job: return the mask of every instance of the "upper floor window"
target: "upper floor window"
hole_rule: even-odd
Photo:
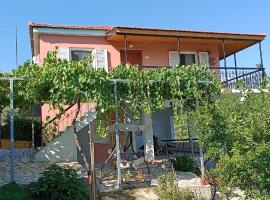
[[[107,50],[105,49],[96,49],[78,48],[60,47],[58,49],[58,58],[60,59],[64,59],[69,60],[78,61],[89,55],[91,55],[93,60],[92,61],[93,67],[97,69],[99,68],[103,68],[107,71],[108,71],[108,67]]]
[[[180,65],[186,65],[195,64],[197,63],[196,52],[181,52],[180,55]],[[171,66],[171,67],[175,65],[178,65],[179,63],[179,52],[175,51],[170,51],[169,54],[169,66]]]
[[[180,65],[187,65],[196,64],[200,64],[204,65],[209,66],[209,61],[208,52],[199,52],[197,55],[197,52],[180,52]],[[169,66],[172,67],[179,64],[179,52],[175,51],[170,51],[169,54]],[[197,60],[197,57],[199,57],[199,60]]]
[[[71,48],[70,51],[70,56],[71,60],[76,61],[77,61],[81,60],[87,56],[92,55],[92,53],[93,49],[75,49]]]

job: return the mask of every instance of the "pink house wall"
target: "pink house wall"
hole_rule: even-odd
[[[48,35],[40,35],[40,53],[41,63],[49,51],[53,51],[57,47],[85,48],[103,48],[107,49],[108,53],[108,62],[109,68],[115,67],[121,63],[120,56],[120,50],[124,48],[124,42],[111,42],[106,40],[105,37],[74,36]],[[129,42],[129,45],[132,44],[133,48],[128,48],[128,50],[142,50],[142,64],[148,66],[168,66],[169,62],[168,55],[169,51],[177,51],[177,43],[167,42],[169,43],[159,42]],[[200,43],[202,44],[194,43],[182,43],[181,46],[181,51],[196,51],[194,52],[206,51],[209,53],[210,61],[213,60],[216,62],[210,64],[217,67],[219,66],[219,60],[218,45],[214,44]]]
[[[121,63],[120,54],[120,50],[124,49],[124,42],[110,42],[105,39],[105,37],[72,36],[57,35],[39,35],[40,43],[40,60],[42,63],[44,59],[49,51],[53,51],[58,47],[85,48],[103,48],[107,49],[108,53],[108,65],[110,69],[117,66]],[[129,47],[132,43],[132,48],[127,48],[130,50],[142,50],[142,64],[146,66],[169,66],[169,59],[168,57],[169,51],[177,51],[177,43],[147,42],[129,42],[128,45]],[[215,62],[210,65],[218,67],[219,65],[218,44],[212,44],[202,43],[200,44],[192,43],[189,44],[181,44],[181,51],[188,51],[203,52],[207,51],[209,54],[210,60],[215,60],[216,64]],[[95,160],[98,164],[104,162],[107,157],[107,149],[112,147],[111,144],[95,144]],[[42,122],[45,123],[46,121],[46,116],[50,116],[52,119],[58,112],[55,110],[49,110],[49,105],[45,104],[42,108]],[[65,124],[71,125],[71,121],[62,120]],[[62,130],[63,129],[63,125],[59,123],[59,129]],[[74,109],[71,109],[68,114],[74,113]],[[121,140],[124,141],[124,138]]]
[[[60,47],[81,48],[103,48],[107,49],[108,53],[108,63],[109,67],[119,65],[120,61],[120,52],[112,45],[107,41],[106,42],[105,37],[101,37],[73,36],[51,35],[40,35],[40,55],[41,61],[42,63],[44,59],[49,51],[52,51],[56,49],[56,47]]]

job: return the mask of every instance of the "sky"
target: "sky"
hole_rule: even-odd
[[[18,31],[18,62],[21,64],[32,57],[29,37],[28,22],[68,25],[108,25],[135,26],[157,28],[166,28],[229,32],[258,33],[263,33],[270,34],[270,1],[268,0],[228,0],[224,1],[218,0],[195,0],[191,1],[185,0],[168,0],[164,1],[154,0],[98,0],[94,1],[90,0],[78,0],[74,1],[68,0],[46,0],[41,1],[33,0],[10,0],[1,2],[0,11],[0,70],[5,71],[10,71],[16,68],[15,39],[16,26]],[[258,44],[247,49],[237,53],[237,62],[239,67],[255,67],[260,61]],[[262,42],[264,65],[269,73],[270,71],[270,35]],[[233,66],[233,57],[227,59],[227,66]]]

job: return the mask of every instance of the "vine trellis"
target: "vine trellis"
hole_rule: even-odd
[[[130,106],[130,110],[134,118],[140,118],[141,112],[151,112],[163,108],[163,105],[166,100],[171,100],[172,107],[175,113],[181,112],[179,108],[179,103],[186,99],[191,99],[188,104],[194,107],[195,103],[194,99],[198,98],[201,99],[200,91],[204,91],[206,95],[220,92],[220,83],[215,73],[210,71],[206,66],[191,65],[189,66],[176,66],[170,69],[165,67],[149,70],[142,70],[137,66],[132,66],[120,65],[112,69],[108,72],[102,69],[95,70],[92,66],[92,60],[89,56],[80,61],[76,61],[58,60],[56,52],[50,52],[44,60],[42,67],[28,61],[14,72],[18,76],[22,76],[32,78],[29,83],[24,83],[24,87],[23,96],[25,101],[36,102],[49,102],[54,109],[63,110],[63,105],[77,104],[73,98],[77,93],[82,91],[86,93],[87,97],[82,97],[81,102],[96,102],[97,120],[106,119],[105,114],[115,111],[115,106],[122,110],[123,105],[119,104],[124,100],[128,101]],[[117,90],[118,91],[119,105],[115,105],[114,96],[112,79],[123,79],[129,81],[126,83],[118,83]],[[202,80],[208,80],[211,84],[197,84]],[[105,134],[104,129],[99,129],[101,135]],[[98,123],[98,125],[109,124],[107,121],[103,123]]]

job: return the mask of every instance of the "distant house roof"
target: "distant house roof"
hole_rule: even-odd
[[[226,57],[230,55],[248,47],[262,40],[266,37],[265,33],[252,34],[246,33],[217,32],[208,31],[188,30],[174,29],[152,28],[138,27],[116,26],[77,26],[59,25],[43,24],[30,22],[29,25],[30,38],[31,40],[32,54],[34,54],[33,49],[34,43],[33,34],[47,34],[70,35],[93,36],[104,36],[107,40],[116,41],[122,41],[125,35],[135,40],[144,37],[152,38],[165,37],[169,38],[192,39],[198,39],[200,40],[205,39],[214,41],[215,40],[220,42],[223,40],[227,41],[226,47],[227,50]],[[222,46],[219,46],[219,51],[222,52]],[[220,55],[220,60],[224,57],[221,53]]]

